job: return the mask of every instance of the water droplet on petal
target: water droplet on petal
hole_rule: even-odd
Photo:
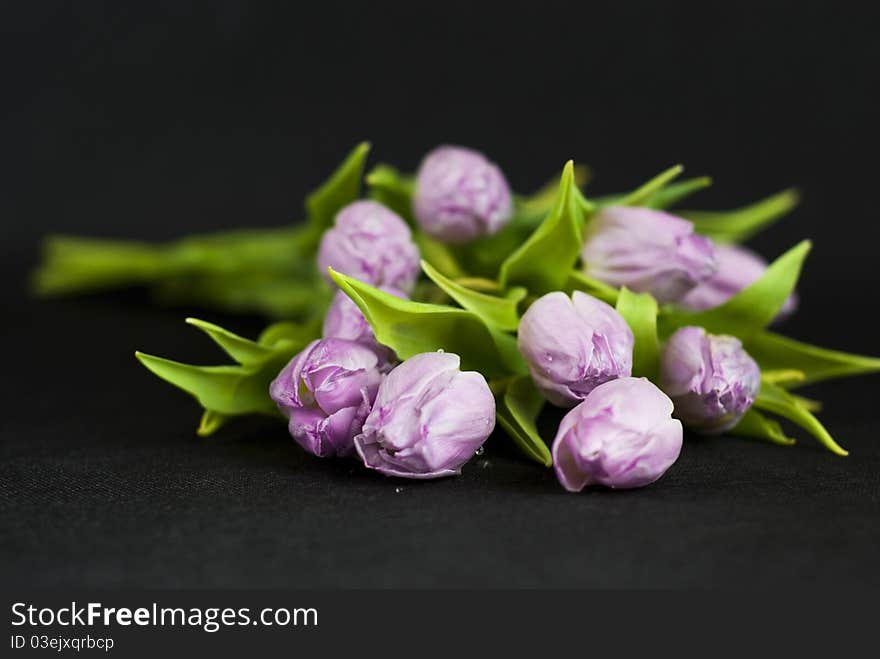
[[[400,486],[396,487],[395,488],[395,493],[400,493],[403,491],[403,487],[398,487]]]
[[[436,351],[438,353],[443,353],[445,352],[444,349],[441,348]]]
[[[475,454],[476,456],[480,456],[484,454],[485,450],[484,446],[482,444],[480,447],[476,449]]]

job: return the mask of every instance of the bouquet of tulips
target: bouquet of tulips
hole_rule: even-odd
[[[316,457],[357,457],[368,468],[396,477],[425,479],[457,474],[498,425],[528,458],[555,470],[561,485],[573,492],[592,484],[628,489],[648,485],[662,476],[681,454],[684,426],[703,434],[731,433],[785,445],[794,443],[779,421],[800,427],[838,456],[847,454],[814,415],[819,403],[793,393],[797,387],[829,378],[880,371],[880,359],[832,351],[787,338],[767,328],[797,307],[796,283],[810,244],[802,241],[770,264],[738,244],[792,209],[798,198],[789,190],[733,212],[667,211],[711,181],[705,177],[678,181],[682,167],[674,167],[628,193],[592,198],[581,192],[587,172],[567,162],[559,180],[526,197],[512,194],[501,170],[482,154],[464,147],[442,146],[427,154],[414,178],[382,164],[366,175],[367,198],[359,199],[368,146],[362,143],[306,202],[308,220],[288,228],[193,236],[165,245],[51,237],[34,284],[43,295],[146,283],[163,299],[262,312],[281,318],[253,341],[202,320],[187,319],[217,343],[235,363],[221,366],[196,366],[138,352],[137,357],[150,371],[194,396],[204,409],[197,434],[211,435],[233,416],[258,413],[285,418],[292,438]],[[554,438],[540,437],[535,421],[546,402],[567,409]]]

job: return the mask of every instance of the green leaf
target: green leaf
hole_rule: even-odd
[[[186,321],[204,331],[235,359],[242,363],[235,365],[211,366],[195,366],[139,352],[135,353],[138,360],[154,374],[195,397],[205,410],[196,433],[202,437],[216,432],[231,416],[254,413],[277,415],[277,409],[269,397],[269,385],[281,370],[305,344],[320,335],[320,326],[313,322],[303,325],[288,322],[275,324],[264,331],[258,342],[249,341],[215,325],[194,319]]]
[[[319,315],[305,323],[299,323],[288,321],[277,322],[265,328],[258,338],[258,344],[272,348],[274,353],[281,349],[299,351],[312,341],[320,338],[323,320]]]
[[[473,276],[465,276],[454,279],[455,283],[471,290],[485,293],[496,296],[504,292],[497,280]]]
[[[794,369],[778,369],[774,370],[763,370],[761,373],[761,380],[784,387],[803,382],[806,376],[802,371]]]
[[[624,287],[619,292],[616,309],[626,321],[632,330],[635,339],[632,374],[637,377],[646,377],[655,381],[659,366],[659,345],[657,333],[657,322],[658,306],[656,300],[649,293],[635,293]]]
[[[647,207],[658,209],[665,209],[671,207],[679,201],[712,184],[712,178],[705,176],[685,180],[680,182],[671,184],[659,190],[646,199],[643,205]]]
[[[797,395],[792,395],[792,399],[801,407],[811,412],[816,413],[820,412],[822,410],[823,406],[822,402],[817,400],[812,399]]]
[[[811,247],[810,241],[802,241],[773,262],[759,279],[719,306],[702,312],[692,312],[672,310],[664,314],[662,325],[663,334],[667,334],[682,326],[691,325],[701,326],[711,333],[731,334],[743,339],[766,327],[776,316],[795,287],[804,261]]]
[[[365,163],[370,147],[369,142],[362,142],[353,149],[342,163],[326,182],[308,196],[305,203],[308,218],[316,244],[325,230],[332,226],[336,215],[340,209],[357,199],[359,195],[360,185]]]
[[[196,431],[198,436],[205,437],[212,435],[226,423],[230,417],[226,415],[215,412],[211,410],[205,410],[201,418],[200,423]]]
[[[537,226],[546,215],[554,207],[559,188],[558,177],[555,177],[540,189],[528,197],[515,197],[516,206],[515,217],[512,222]],[[580,189],[590,178],[591,173],[587,165],[575,164],[573,169],[574,183]]]
[[[423,259],[421,265],[422,269],[428,277],[453,299],[465,309],[472,312],[480,318],[488,325],[501,330],[515,331],[519,323],[518,303],[525,297],[527,291],[523,288],[511,288],[505,297],[499,297],[475,291],[467,288],[444,276]]]
[[[463,370],[479,370],[487,377],[501,377],[515,373],[527,373],[526,366],[518,351],[515,338],[488,326],[473,312],[449,306],[421,303],[400,299],[345,275],[329,269],[330,275],[340,288],[355,302],[371,326],[378,341],[394,350],[400,358],[405,359],[420,353],[442,350],[460,355]]]
[[[143,365],[156,375],[192,395],[204,408],[226,415],[257,413],[273,414],[276,407],[268,395],[268,386],[286,362],[286,360],[271,360],[257,366],[193,366],[136,351],[136,356]]]
[[[792,369],[800,371],[804,374],[804,378],[795,384],[799,386],[833,378],[880,372],[880,358],[852,354],[822,348],[788,338],[771,332],[763,331],[748,338],[744,343],[746,350],[758,363],[763,371]]]
[[[750,408],[739,422],[730,432],[733,435],[765,440],[775,444],[787,446],[794,445],[796,440],[785,435],[779,423],[769,419],[756,409]]]
[[[456,278],[464,276],[465,272],[458,262],[452,251],[448,245],[430,237],[422,231],[418,230],[414,232],[414,239],[419,249],[419,252],[424,259],[430,263],[434,264],[437,269],[448,277]]]
[[[548,467],[552,465],[552,458],[549,448],[537,431],[535,421],[544,403],[543,397],[534,386],[529,376],[525,375],[514,379],[498,399],[496,407],[496,418],[524,453],[530,458]]]
[[[185,322],[202,330],[220,346],[228,355],[241,364],[247,364],[261,362],[272,355],[272,349],[239,336],[219,326],[194,318],[187,318]]]
[[[793,396],[779,386],[766,382],[762,382],[761,389],[753,405],[759,409],[775,414],[795,423],[818,439],[820,443],[833,453],[844,457],[849,453],[837,443],[813,414],[802,406]]]
[[[529,197],[514,196],[514,214],[510,221],[495,234],[475,239],[467,243],[450,247],[468,275],[498,279],[500,269],[504,261],[520,248],[540,224],[545,220],[556,204],[560,186],[558,177]],[[589,170],[583,165],[573,165],[573,174],[575,187],[581,186],[589,177]],[[575,195],[583,210],[591,206],[577,190]],[[431,258],[426,259],[439,268],[439,264]]]
[[[639,206],[643,205],[650,199],[681,174],[684,168],[680,165],[675,165],[650,180],[635,190],[621,197],[614,201],[614,205],[623,206]]]
[[[578,290],[589,294],[611,305],[616,305],[619,293],[619,289],[589,276],[582,272],[577,270],[572,270],[563,290],[569,294],[573,291]]]
[[[678,214],[693,222],[697,232],[707,236],[720,243],[735,243],[744,241],[790,212],[798,203],[800,194],[794,189],[788,189],[753,204],[736,210],[724,212],[692,211],[682,211]]]
[[[499,275],[501,286],[523,285],[534,295],[561,289],[567,281],[571,270],[577,260],[582,244],[581,228],[583,223],[583,208],[578,191],[574,184],[574,163],[570,160],[564,168],[554,207],[538,227],[521,246],[502,263]]]
[[[392,210],[411,224],[415,226],[412,208],[412,199],[416,182],[412,177],[403,175],[397,170],[389,165],[379,164],[366,176],[366,182],[369,187],[369,196]]]

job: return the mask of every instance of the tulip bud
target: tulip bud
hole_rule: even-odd
[[[562,419],[552,449],[554,466],[558,480],[569,491],[578,492],[588,485],[597,484],[620,489],[642,487],[659,479],[677,459],[681,450],[683,435],[681,422],[672,418],[673,404],[668,397],[647,379],[626,377],[607,382],[597,387]]]
[[[296,441],[309,452],[320,457],[349,455],[353,448],[353,438],[358,434],[374,400],[382,377],[377,367],[378,358],[372,350],[358,343],[341,339],[314,340],[284,368],[270,385],[270,396],[280,410],[289,420],[289,432]]]
[[[342,209],[336,216],[334,226],[325,232],[320,243],[318,262],[322,274],[327,277],[327,267],[374,286],[386,286],[410,292],[419,273],[419,251],[412,239],[409,227],[398,215],[375,201],[361,200],[352,203]]]
[[[382,382],[372,410],[364,423],[362,434],[355,438],[355,446],[365,465],[387,475],[409,478],[426,479],[459,474],[461,466],[470,459],[491,433],[495,422],[495,405],[494,398],[483,376],[477,372],[460,372],[460,358],[452,353],[430,352],[413,356],[392,370]]]
[[[736,245],[719,244],[715,247],[716,252],[717,270],[713,276],[699,284],[676,303],[689,310],[698,311],[710,309],[721,305],[741,290],[758,280],[765,272],[767,264],[761,257],[747,249]],[[782,318],[793,313],[797,306],[797,296],[793,292],[786,300],[777,317]]]
[[[513,208],[511,192],[502,172],[481,153],[467,148],[451,146],[441,146],[430,152],[423,160],[417,174],[414,202],[414,213],[422,229],[428,234],[446,243],[463,243],[479,237],[494,234],[510,220]]]
[[[532,304],[522,317],[518,332],[518,347],[526,361],[535,384],[550,402],[561,407],[571,407],[585,398],[596,386],[619,377],[628,377],[631,373],[634,343],[634,336],[627,323],[616,310],[604,302],[580,291],[575,291],[571,298],[561,292],[554,292],[544,295]]]
[[[734,337],[708,334],[703,328],[690,326],[677,330],[666,343],[661,360],[660,386],[672,399],[675,405],[675,414],[689,427],[707,434],[717,434],[733,427],[751,406],[760,389],[760,370],[755,361],[745,352],[740,341]]]
[[[661,303],[676,301],[698,284],[712,276],[716,268],[713,242],[709,239],[695,233],[691,222],[657,210],[635,207],[606,207],[591,220],[589,233],[581,254],[586,274],[614,286],[625,286],[634,292],[649,292]]]

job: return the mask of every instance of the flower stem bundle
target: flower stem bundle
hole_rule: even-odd
[[[445,145],[427,154],[414,177],[380,164],[364,177],[368,145],[362,143],[306,202],[307,220],[291,227],[187,237],[166,245],[56,237],[48,239],[44,262],[33,278],[37,292],[50,295],[136,285],[150,285],[163,300],[263,313],[280,319],[253,341],[201,320],[188,319],[230,355],[231,365],[195,366],[141,353],[136,356],[150,371],[194,396],[204,410],[197,433],[212,435],[232,416],[260,413],[285,418],[292,438],[316,457],[359,459],[367,467],[393,477],[430,478],[457,474],[496,428],[519,447],[526,458],[555,469],[562,486],[574,492],[591,485],[630,489],[652,483],[672,466],[682,448],[683,426],[703,434],[731,433],[786,446],[795,443],[781,423],[801,429],[838,456],[847,454],[815,416],[817,404],[794,393],[797,387],[827,379],[880,371],[880,359],[824,349],[784,337],[770,327],[800,304],[795,288],[811,243],[802,241],[769,264],[739,244],[790,211],[798,201],[792,190],[730,212],[681,211],[678,204],[712,182],[706,177],[680,180],[681,167],[673,167],[628,193],[600,196],[584,194],[585,171],[567,162],[558,181],[529,196],[513,195],[501,169],[478,151]],[[540,436],[535,421],[546,403],[568,409],[554,438]]]

